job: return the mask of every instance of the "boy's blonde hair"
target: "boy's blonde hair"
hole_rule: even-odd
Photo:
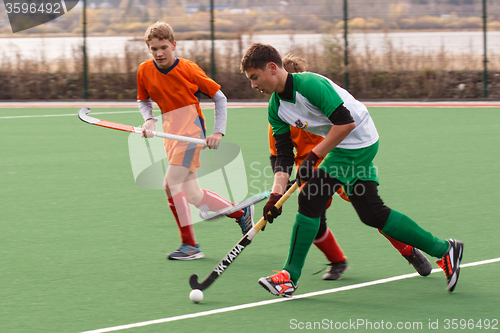
[[[283,64],[283,68],[289,73],[296,73],[305,72],[307,67],[307,61],[303,58],[296,56],[292,54],[287,54],[282,60]]]
[[[169,40],[172,44],[175,40],[174,36],[174,32],[171,26],[165,22],[160,22],[158,21],[149,27],[146,31],[144,38],[145,41],[148,46],[150,45],[150,41],[154,38],[156,38],[160,40]]]

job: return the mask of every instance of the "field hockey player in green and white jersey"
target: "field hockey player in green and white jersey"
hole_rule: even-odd
[[[274,205],[284,193],[294,163],[293,144],[290,135],[290,126],[294,126],[325,138],[311,150],[297,170],[297,182],[305,182],[298,198],[298,210],[293,227],[289,252],[282,271],[274,275],[260,279],[259,283],[273,295],[289,297],[295,292],[308,251],[318,231],[321,213],[332,196],[340,186],[344,187],[355,210],[364,224],[379,229],[386,235],[401,242],[415,247],[438,259],[437,263],[444,271],[447,278],[447,290],[454,291],[458,278],[464,243],[452,239],[446,240],[438,238],[422,228],[407,216],[386,206],[378,194],[379,179],[373,160],[377,153],[379,145],[379,137],[374,123],[365,105],[357,100],[348,92],[324,76],[308,72],[290,74],[284,70],[280,53],[273,46],[254,43],[246,52],[241,62],[241,70],[251,82],[252,88],[271,95],[268,108],[268,118],[274,133],[277,153],[274,182],[271,195],[264,208],[264,218],[271,222],[282,213]],[[316,170],[316,164],[320,157],[325,157]]]

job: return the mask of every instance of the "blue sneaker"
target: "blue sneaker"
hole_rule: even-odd
[[[246,234],[253,228],[254,224],[253,218],[254,212],[254,206],[253,204],[249,206],[248,206],[243,209],[244,213],[244,214],[241,218],[236,220],[236,222],[240,227],[244,236]]]
[[[196,244],[196,246],[192,246],[187,244],[182,244],[179,248],[179,249],[175,251],[168,254],[167,258],[171,260],[188,260],[199,259],[204,257],[204,255],[199,246],[199,244]]]

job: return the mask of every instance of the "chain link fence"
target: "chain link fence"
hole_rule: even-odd
[[[500,0],[291,0],[287,1],[241,0],[213,0],[213,4],[207,0],[87,0],[86,9],[87,87],[88,99],[136,99],[135,73],[139,64],[150,57],[143,39],[144,32],[149,25],[159,20],[169,22],[176,32],[177,46],[176,55],[195,61],[218,82],[229,99],[266,99],[264,95],[250,89],[249,81],[239,70],[239,60],[253,41],[272,44],[284,55],[290,52],[305,57],[308,62],[308,70],[326,75],[361,99],[500,99]],[[84,90],[82,20],[82,4],[55,21],[12,35],[4,7],[0,7],[0,99],[82,99]],[[212,21],[214,25],[215,41],[210,40]]]

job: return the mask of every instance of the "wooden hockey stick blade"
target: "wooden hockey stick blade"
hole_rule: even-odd
[[[249,245],[258,232],[264,227],[267,221],[262,217],[258,223],[246,234],[243,237],[219,263],[205,279],[200,284],[198,281],[198,275],[194,274],[190,276],[189,283],[191,288],[193,289],[206,290],[227,268],[241,253],[247,245]],[[296,182],[282,197],[275,205],[275,207],[280,208],[289,197],[294,193],[298,186]]]
[[[199,211],[199,215],[202,219],[207,220],[215,219],[226,215],[231,214],[251,205],[261,201],[269,197],[271,192],[272,191],[266,191],[253,196],[240,202],[239,203],[224,209],[214,212],[209,213],[208,211],[202,209]]]
[[[95,118],[88,116],[91,111],[89,108],[85,107],[79,110],[78,115],[81,120],[85,122],[90,124],[112,129],[124,131],[138,134],[142,134],[142,128],[132,126],[103,120]],[[166,139],[170,139],[180,141],[192,143],[204,146],[206,141],[202,139],[183,136],[153,131],[154,136]]]

